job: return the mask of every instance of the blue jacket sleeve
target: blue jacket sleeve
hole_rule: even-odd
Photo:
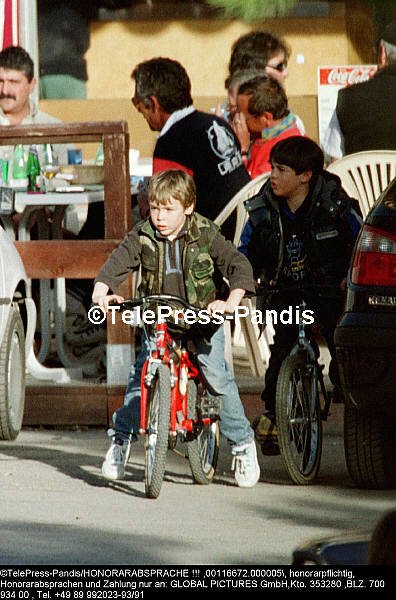
[[[346,220],[351,231],[354,235],[356,237],[359,232],[361,227],[363,223],[363,219],[353,207],[346,216]]]
[[[252,223],[250,219],[249,218],[243,229],[240,240],[240,245],[239,243],[238,249],[240,252],[246,256],[248,256],[248,246],[250,242],[253,232],[254,228]]]

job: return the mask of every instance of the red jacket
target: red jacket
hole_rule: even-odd
[[[286,138],[293,136],[300,136],[302,135],[296,124],[294,118],[288,128],[281,127],[282,123],[286,120],[282,120],[274,129],[280,129],[279,133],[273,132],[276,135],[271,135],[271,130],[264,130],[270,133],[269,137],[256,139],[251,147],[250,159],[247,165],[247,169],[252,179],[265,172],[271,171],[270,152],[277,142]],[[286,119],[290,120],[287,116]]]

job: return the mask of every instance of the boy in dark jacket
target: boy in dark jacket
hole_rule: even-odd
[[[360,210],[356,200],[349,198],[343,190],[338,177],[324,171],[324,156],[318,145],[308,138],[296,136],[281,141],[272,148],[270,158],[272,167],[271,176],[257,196],[248,201],[249,219],[242,234],[240,250],[247,255],[251,262],[256,280],[263,286],[278,287],[285,290],[273,296],[271,308],[278,311],[297,304],[302,294],[315,315],[315,324],[319,323],[321,332],[327,343],[332,358],[329,371],[331,381],[337,388],[338,378],[333,337],[336,324],[343,310],[345,282],[353,247],[362,222]],[[297,338],[298,324],[286,325],[279,322],[274,324],[275,336],[265,377],[265,386],[262,396],[265,406],[265,414],[256,418],[253,425],[264,454],[273,454],[278,452],[275,412],[275,402],[277,379],[281,365]]]
[[[190,304],[207,309],[211,314],[215,311],[233,313],[247,291],[254,292],[254,281],[251,267],[248,260],[239,253],[235,247],[220,234],[218,228],[212,221],[194,212],[196,196],[195,185],[192,177],[182,170],[166,170],[158,173],[151,178],[148,190],[150,217],[136,225],[106,262],[97,276],[92,297],[93,302],[106,311],[110,302],[122,302],[123,298],[116,294],[108,294],[109,289],[115,290],[131,271],[136,270],[141,266],[141,282],[138,293],[142,296],[164,293],[184,297]],[[220,430],[232,446],[233,464],[237,484],[241,487],[252,487],[257,483],[260,473],[257,457],[253,431],[245,415],[235,381],[224,360],[224,336],[223,327],[219,327],[209,339],[194,338],[198,362],[211,394],[218,397],[221,403],[220,418]],[[123,407],[117,410],[113,417],[114,429],[109,432],[112,437],[112,442],[102,467],[103,475],[110,479],[123,479],[130,448],[130,440],[138,433],[140,408],[140,379],[142,366],[150,351],[150,341],[143,338],[142,349],[130,374]],[[229,281],[230,291],[227,300],[218,300],[215,279],[216,269]]]

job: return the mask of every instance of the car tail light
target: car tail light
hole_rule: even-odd
[[[354,254],[351,275],[351,280],[353,284],[367,285],[390,286],[396,286],[396,236],[393,236],[387,232],[368,226],[364,226],[358,241]]]

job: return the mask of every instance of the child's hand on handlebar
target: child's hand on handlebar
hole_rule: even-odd
[[[102,295],[92,296],[92,300],[94,304],[98,305],[104,312],[107,312],[109,305],[114,304],[119,304],[124,301],[124,297],[114,294],[109,295]]]
[[[100,307],[104,313],[108,311],[109,304],[119,304],[125,300],[122,296],[115,294],[108,294],[109,289],[109,285],[99,281],[95,283],[94,289],[92,295],[92,303]]]

